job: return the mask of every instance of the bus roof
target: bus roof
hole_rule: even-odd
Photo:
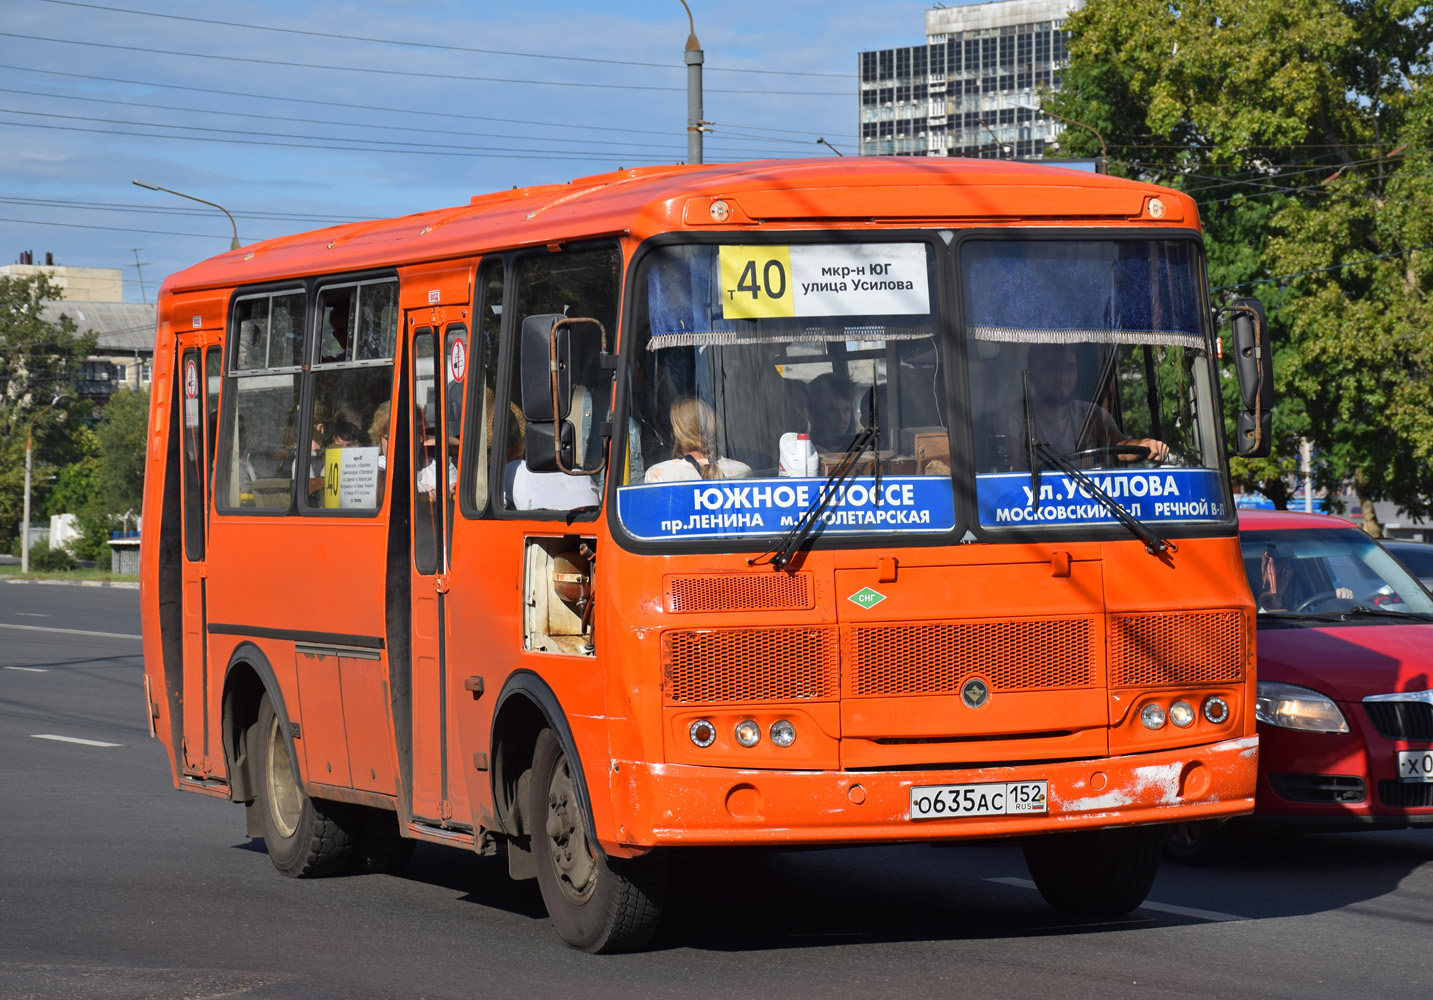
[[[473,197],[469,204],[390,219],[352,223],[263,241],[211,258],[167,278],[167,292],[217,288],[284,278],[449,259],[497,250],[547,245],[598,236],[651,234],[684,229],[831,226],[867,227],[956,223],[963,225],[1024,223],[1102,225],[1133,222],[1197,228],[1197,210],[1189,196],[1158,186],[1061,167],[1011,161],[900,157],[826,158],[715,165],[674,165],[627,169],[551,185],[519,188]],[[715,220],[710,205],[719,199],[727,203],[727,218]],[[1162,202],[1158,216],[1148,206],[1154,196]]]

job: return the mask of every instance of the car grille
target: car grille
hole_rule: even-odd
[[[1433,704],[1419,701],[1364,701],[1363,707],[1375,729],[1385,738],[1397,740],[1433,740]]]
[[[1318,774],[1289,774],[1269,773],[1267,777],[1275,793],[1280,797],[1291,801],[1313,803],[1354,803],[1363,801],[1366,796],[1365,782],[1360,777]]]
[[[1109,625],[1109,662],[1112,687],[1138,687],[1224,683],[1242,679],[1245,659],[1245,619],[1238,611],[1207,611],[1203,612],[1169,612],[1111,617]]]
[[[1378,784],[1379,798],[1383,805],[1392,808],[1426,808],[1433,807],[1433,783],[1423,783],[1403,782],[1396,780],[1381,780]]]
[[[670,703],[682,704],[823,699],[834,700],[839,694],[840,666],[837,630],[829,627],[806,628],[693,630],[668,632],[663,636],[664,694]]]

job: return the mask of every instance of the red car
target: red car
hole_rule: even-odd
[[[1433,597],[1384,547],[1345,520],[1331,516],[1272,511],[1241,511],[1239,522],[1244,567],[1259,607],[1257,639],[1259,776],[1254,822],[1331,830],[1433,826]],[[1171,827],[1166,851],[1177,860],[1211,860],[1225,833],[1215,824],[1199,823]]]

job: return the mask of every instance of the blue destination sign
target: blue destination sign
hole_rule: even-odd
[[[1092,470],[1086,475],[1138,520],[1151,523],[1224,521],[1231,515],[1222,478],[1215,469],[1153,468],[1122,470]],[[1042,472],[1039,505],[1035,507],[1030,473],[990,474],[977,476],[978,514],[982,526],[1005,526],[1031,524],[1085,525],[1117,522],[1117,518],[1074,479],[1060,472]]]
[[[617,489],[618,519],[633,537],[646,540],[720,538],[778,535],[790,529],[826,486],[820,477],[684,481],[626,486]],[[819,519],[818,533],[934,533],[950,531],[954,525],[953,486],[946,476],[882,476],[878,491],[873,477],[851,477],[834,495]]]

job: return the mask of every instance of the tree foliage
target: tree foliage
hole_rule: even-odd
[[[15,538],[23,510],[25,453],[28,433],[33,429],[32,513],[45,509],[51,476],[81,456],[82,448],[76,441],[76,432],[90,407],[74,392],[84,361],[96,346],[94,334],[80,334],[67,316],[54,323],[40,316],[43,304],[60,297],[60,289],[44,275],[20,277],[0,277],[0,541]]]
[[[1372,502],[1387,498],[1414,515],[1426,513],[1433,488],[1433,307],[1433,220],[1423,209],[1433,196],[1433,95],[1429,94],[1433,7],[1408,0],[1092,0],[1070,18],[1070,62],[1061,91],[1046,98],[1051,111],[1099,130],[1110,151],[1112,171],[1181,187],[1200,203],[1216,303],[1258,293],[1270,308],[1280,402],[1275,414],[1275,458],[1235,464],[1235,474],[1282,505],[1288,500],[1288,477],[1297,465],[1297,438],[1306,436],[1317,446],[1316,482],[1327,488],[1352,483],[1373,532]],[[1070,128],[1060,137],[1065,153],[1098,153],[1098,142],[1084,129]]]

